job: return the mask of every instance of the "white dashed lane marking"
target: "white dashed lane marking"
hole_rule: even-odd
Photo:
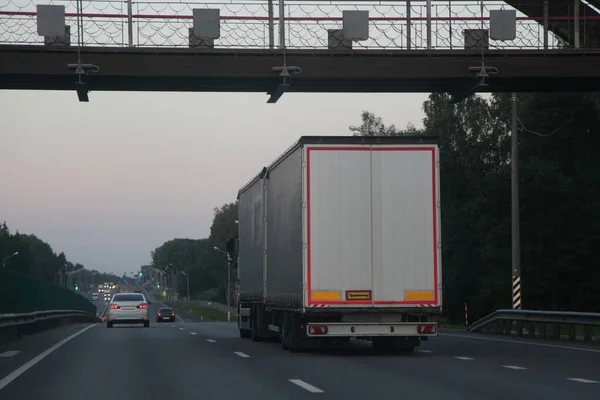
[[[185,329],[183,328],[179,327],[181,328],[177,328],[182,331]]]
[[[245,358],[249,358],[250,356],[242,352],[234,352],[234,354],[238,355],[240,357]]]
[[[214,343],[217,341],[213,339],[206,339],[207,342]]]
[[[421,349],[416,351],[419,351],[417,352],[426,353],[433,353],[433,351],[429,350],[425,350]]]
[[[310,384],[299,379],[289,379],[290,382],[312,393],[324,393],[324,391]]]
[[[453,357],[460,360],[474,360],[474,358],[466,357]]]
[[[518,366],[510,365],[504,365],[503,367],[508,369],[519,370],[524,370],[528,368]]]
[[[20,350],[11,350],[9,351],[5,351],[7,352],[0,353],[0,357],[5,358],[13,357],[21,352]]]
[[[195,332],[190,332],[191,335],[197,335],[197,333]]]
[[[600,382],[597,381],[580,378],[566,378],[569,380],[581,383],[600,383]]]

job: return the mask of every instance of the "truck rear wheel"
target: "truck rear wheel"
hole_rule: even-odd
[[[251,331],[251,337],[252,341],[258,342],[262,340],[263,339],[259,336],[258,315],[258,311],[257,309],[253,309],[253,311],[251,315],[250,323]]]
[[[281,339],[280,337],[281,342],[281,346],[283,350],[289,350],[288,341],[288,330],[285,323],[283,323],[281,327],[281,335],[280,333]]]
[[[239,329],[240,338],[246,339],[251,337],[251,331],[246,329]]]

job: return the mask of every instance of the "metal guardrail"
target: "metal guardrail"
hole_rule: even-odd
[[[48,310],[46,311],[38,311],[30,313],[14,314],[0,314],[0,344],[19,338],[22,335],[42,331],[61,324],[65,319],[70,320],[87,320],[99,322],[98,316],[88,312],[77,310]]]
[[[581,327],[583,340],[591,342],[594,338],[594,327],[600,327],[600,313],[531,310],[500,309],[476,321],[466,329],[470,332],[483,332],[509,335],[514,333],[518,336],[526,336],[532,338],[541,338],[562,339],[562,327],[566,326],[568,340],[578,340],[578,327]],[[548,332],[548,325],[551,325],[551,332]]]

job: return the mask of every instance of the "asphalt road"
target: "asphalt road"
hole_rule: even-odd
[[[117,396],[141,400],[254,399],[304,399],[323,395],[330,399],[394,399],[399,398],[477,400],[488,399],[597,399],[600,392],[600,349],[594,348],[559,346],[464,334],[445,334],[424,343],[418,352],[408,355],[378,356],[367,346],[354,343],[348,348],[336,351],[316,351],[294,354],[282,350],[278,344],[240,339],[235,325],[226,323],[152,323],[150,328],[122,325],[108,330],[104,324],[69,326],[31,336],[0,348],[0,398],[4,400],[103,400]],[[152,303],[151,313],[161,305]]]

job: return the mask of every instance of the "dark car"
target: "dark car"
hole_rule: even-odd
[[[175,322],[176,316],[175,311],[171,308],[163,308],[159,309],[156,315],[156,322],[161,322],[168,321]]]

